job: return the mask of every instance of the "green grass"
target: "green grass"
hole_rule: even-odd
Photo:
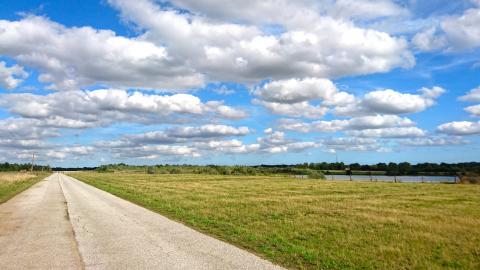
[[[157,175],[114,173],[90,173],[72,174],[78,179],[181,222],[198,230],[246,249],[283,266],[294,269],[480,269],[480,185],[414,184],[401,183],[337,182],[317,180],[302,180],[278,177],[252,177],[193,175]]]
[[[49,173],[39,173],[31,174],[27,173],[5,172],[0,172],[0,204],[8,200],[13,197],[17,194],[27,189],[36,183],[43,179],[49,175]]]

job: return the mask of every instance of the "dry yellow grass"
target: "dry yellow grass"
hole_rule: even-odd
[[[32,173],[5,172],[0,172],[0,203],[4,202],[11,198],[20,192],[28,188],[34,184],[48,176],[48,173],[44,172]]]
[[[37,176],[34,174],[28,173],[8,172],[2,172],[4,173],[0,173],[0,182],[5,183],[10,183],[28,180],[29,179],[34,178]]]

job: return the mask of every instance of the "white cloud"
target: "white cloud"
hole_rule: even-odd
[[[253,100],[254,104],[262,105],[275,114],[286,115],[295,117],[320,118],[328,112],[328,106],[341,105],[349,104],[355,100],[354,96],[347,93],[338,91],[337,87],[329,79],[311,78],[305,78],[303,79],[294,79],[273,81],[266,84],[255,88],[252,92],[257,98]],[[311,100],[323,103],[319,105],[311,105]]]
[[[444,31],[446,36],[450,43],[450,48],[455,50],[462,49],[467,49],[476,47],[480,46],[480,8],[473,8],[465,11],[462,16],[458,17],[452,17],[445,20],[442,24],[442,28]]]
[[[288,119],[281,120],[279,126],[282,129],[300,132],[332,132],[354,130],[377,129],[396,127],[411,127],[416,124],[408,118],[404,118],[394,115],[377,115],[375,116],[369,116],[357,117],[346,120],[318,121],[309,123]]]
[[[324,147],[327,152],[335,152],[340,150],[345,151],[358,151],[365,152],[363,151],[385,152],[389,152],[390,150],[389,148],[381,146],[375,139],[365,138],[357,138],[349,137],[351,138],[341,137],[336,138],[326,139],[321,141],[322,146]]]
[[[217,141],[199,142],[194,145],[202,150],[206,150],[210,152],[216,153],[235,154],[245,154],[255,152],[260,148],[260,144],[252,144],[246,145],[238,140],[235,139],[231,140]]]
[[[209,137],[232,136],[242,136],[247,135],[250,131],[248,127],[237,127],[239,128],[223,125],[216,125],[208,124],[210,125],[205,125],[198,127],[181,127],[170,129],[167,133],[172,136],[179,138]]]
[[[418,34],[412,39],[417,48],[423,51],[431,51],[443,49],[449,51],[455,51],[466,50],[480,47],[480,7],[476,7],[466,10],[461,16],[451,16],[447,17],[441,21],[438,28],[429,28]]]
[[[49,146],[49,144],[48,144],[43,141],[35,139],[4,139],[0,138],[0,150],[7,151],[23,149],[28,150],[32,150],[43,149]],[[9,150],[4,150],[7,149]]]
[[[2,61],[0,61],[0,87],[2,87],[8,90],[11,90],[17,88],[23,81],[25,79],[28,77],[28,73],[25,71],[23,67],[16,65],[10,66],[12,67],[7,67],[6,63]]]
[[[473,116],[480,117],[480,103],[479,105],[471,106],[465,108],[465,110],[471,114]]]
[[[312,105],[308,102],[300,102],[291,104],[285,103],[267,102],[257,99],[252,100],[252,104],[260,105],[264,107],[274,114],[283,115],[287,115],[293,117],[319,118],[323,117],[328,111],[327,107],[319,105]]]
[[[219,87],[214,89],[213,91],[216,93],[220,95],[233,95],[235,92],[235,90],[229,88],[224,85],[223,85]]]
[[[459,100],[469,102],[480,102],[480,87],[477,87],[477,88],[470,90],[466,95],[459,97]],[[480,117],[480,104],[472,106],[470,106],[465,108],[465,111],[469,112],[472,116],[476,117]]]
[[[69,28],[42,17],[28,16],[19,21],[12,21],[0,20],[0,54],[11,57],[26,66],[37,68],[40,72],[39,81],[51,84],[51,88],[61,90],[69,90],[91,85],[106,84],[113,87],[130,87],[150,89],[182,89],[201,86],[204,84],[203,76],[195,72],[189,67],[177,59],[171,57],[165,48],[139,38],[128,38],[117,36],[114,32],[107,30],[97,30],[89,27]]]
[[[426,90],[422,92],[422,95],[418,95],[406,94],[387,89],[388,90],[374,91],[366,94],[363,100],[362,104],[371,111],[382,113],[398,114],[413,113],[422,111],[434,104],[434,100],[437,96]],[[436,87],[436,93],[444,93],[443,89]]]
[[[257,144],[251,144],[247,145],[236,139],[228,140],[217,140],[220,138],[244,136],[250,133],[249,127],[235,127],[223,125],[215,125],[209,124],[195,127],[190,126],[169,128],[165,130],[125,136],[118,140],[114,141],[104,141],[96,143],[97,147],[113,152],[117,157],[134,158],[146,158],[155,159],[160,157],[160,154],[175,155],[187,157],[196,157],[215,154],[245,154],[257,151],[261,147]]]
[[[149,95],[138,92],[129,92],[124,90],[110,89],[103,90],[58,92],[46,95],[22,94],[5,94],[0,101],[0,106],[7,108],[10,113],[27,118],[42,120],[44,126],[71,128],[86,128],[104,126],[121,121],[139,123],[169,123],[189,121],[193,117],[205,117],[210,116],[215,118],[238,119],[247,115],[242,111],[225,105],[221,102],[214,101],[203,103],[198,97],[187,94],[163,95]]]
[[[418,33],[413,37],[412,41],[416,48],[421,51],[431,51],[438,50],[443,48],[448,45],[447,44],[448,42],[445,36],[439,35],[438,34],[438,30],[434,27],[432,27],[427,29],[422,32]]]
[[[436,99],[446,91],[443,88],[436,86],[432,88],[423,88],[419,90],[419,94],[415,94],[401,93],[390,89],[373,91],[366,94],[363,98],[355,103],[344,106],[339,106],[334,109],[334,114],[348,116],[362,114],[402,114],[417,113],[423,111],[432,106],[436,103]]]
[[[438,132],[450,135],[458,136],[469,135],[480,135],[480,122],[460,121],[456,121],[458,122],[451,122],[440,125],[437,129]]]
[[[283,80],[270,82],[261,87],[258,87],[253,90],[253,94],[262,100],[270,102],[285,103],[291,104],[318,99],[325,100],[331,99],[338,91],[335,85],[330,80],[314,78],[307,78],[302,80],[296,79]]]
[[[124,145],[139,144],[143,143],[146,144],[168,144],[180,142],[190,142],[200,140],[210,139],[220,137],[240,136],[244,136],[250,133],[250,129],[247,127],[235,127],[223,125],[215,125],[210,124],[194,127],[176,127],[161,131],[154,131],[136,135],[126,136],[126,141]]]
[[[404,15],[408,15],[409,11],[398,5],[394,2],[389,0],[337,0],[331,11],[332,15],[347,18],[372,19],[382,17],[399,16]]]
[[[279,35],[264,34],[258,24],[237,24],[210,19],[207,17],[163,8],[147,0],[130,1],[122,0],[109,0],[111,4],[120,10],[125,18],[135,23],[146,31],[142,39],[164,46],[170,55],[176,59],[188,60],[193,68],[201,71],[212,81],[233,81],[247,83],[256,83],[267,78],[275,80],[304,76],[329,78],[381,72],[386,72],[396,67],[411,67],[414,63],[413,56],[408,50],[406,41],[378,31],[362,29],[347,21],[334,19],[327,16],[315,16],[314,22],[306,25],[297,24],[296,28],[290,29]],[[195,3],[188,6],[199,7]]]
[[[461,137],[436,137],[414,138],[399,140],[399,144],[407,146],[419,147],[426,146],[424,147],[437,146],[460,145],[468,144],[469,142],[465,140]]]
[[[348,131],[347,134],[351,136],[358,137],[364,137],[387,138],[401,138],[422,137],[427,134],[426,131],[416,127],[394,127],[392,128],[369,129],[361,130],[356,130]]]
[[[316,0],[299,0],[295,1],[281,0],[258,1],[254,0],[248,0],[240,2],[236,1],[208,0],[199,0],[195,1],[181,0],[172,0],[170,2],[177,6],[202,15],[206,15],[215,19],[241,21],[255,23],[278,23],[284,25],[288,28],[304,27],[317,20],[323,13],[341,19],[371,19],[388,16],[396,16],[403,15],[408,12],[400,6],[389,0],[324,0],[320,1]]]
[[[74,146],[60,147],[60,148],[52,150],[48,150],[41,153],[39,155],[40,158],[44,157],[47,159],[61,160],[62,161],[66,159],[68,157],[73,159],[77,159],[81,156],[87,156],[91,154],[95,151],[95,147],[89,146],[76,145]]]
[[[298,141],[291,139],[286,138],[285,133],[280,131],[266,130],[269,132],[265,132],[265,137],[256,138],[258,143],[260,151],[272,154],[292,152],[301,152],[305,150],[319,147],[319,144],[314,142]]]
[[[111,149],[114,154],[115,158],[132,158],[151,159],[155,159],[159,158],[163,156],[170,156],[193,157],[199,157],[200,155],[195,149],[187,146],[175,145],[146,145],[143,146],[128,148]]]
[[[58,136],[60,134],[54,129],[49,129],[41,126],[39,121],[32,119],[10,118],[5,119],[0,119],[0,139],[30,140],[40,140],[45,138]]]
[[[460,97],[459,100],[463,101],[472,102],[480,102],[480,87],[478,87],[476,88],[471,90],[465,95]]]

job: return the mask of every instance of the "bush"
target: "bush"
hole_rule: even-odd
[[[463,173],[459,176],[460,182],[460,183],[465,184],[480,184],[480,174],[478,173]]]

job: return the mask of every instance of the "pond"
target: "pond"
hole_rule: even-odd
[[[352,181],[370,181],[393,182],[416,183],[454,183],[458,182],[458,177],[454,176],[398,176],[376,175],[371,176],[367,175],[352,175],[351,178]],[[327,180],[344,181],[350,181],[350,176],[346,175],[325,175]]]

